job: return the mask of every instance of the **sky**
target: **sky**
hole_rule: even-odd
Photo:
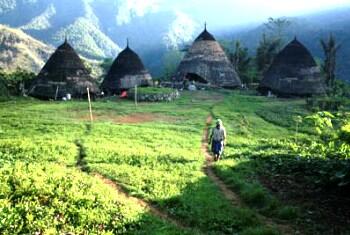
[[[236,25],[254,22],[264,21],[269,17],[295,16],[338,7],[350,6],[350,0],[242,0],[214,0],[216,1],[208,0],[196,0],[197,4],[202,6],[197,11],[209,13],[207,21],[211,21],[215,24],[236,24]]]
[[[184,12],[194,18],[199,22],[206,22],[214,27],[242,25],[252,23],[264,21],[269,17],[296,16],[319,11],[335,8],[350,6],[350,0],[121,0],[123,5],[122,9],[127,9],[127,11],[120,11],[117,20],[119,24],[127,23],[132,17],[139,16],[152,12],[172,10]]]

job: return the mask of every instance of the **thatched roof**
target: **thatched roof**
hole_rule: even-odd
[[[114,94],[119,92],[122,90],[133,88],[135,85],[140,86],[146,86],[150,85],[152,78],[148,71],[145,68],[139,56],[127,45],[127,46],[118,56],[113,63],[100,88],[109,94]]]
[[[295,39],[288,44],[275,58],[272,64],[265,74],[263,79],[260,84],[259,91],[266,92],[269,90],[278,95],[283,96],[310,96],[325,93],[325,83],[323,78],[322,78],[320,70],[308,49],[295,38]]]
[[[45,99],[54,99],[57,92],[57,99],[65,96],[69,93],[72,97],[79,98],[87,94],[87,88],[89,88],[92,93],[97,93],[99,90],[97,86],[94,82],[79,56],[66,40],[62,45],[57,48],[57,49],[49,59],[39,74],[34,80],[29,90],[29,95],[35,97]]]
[[[198,36],[180,64],[175,75],[175,81],[182,81],[185,79],[192,80],[203,83],[208,83],[214,86],[229,88],[235,88],[241,86],[241,82],[239,77],[233,66],[227,57],[224,51],[220,45],[215,39],[213,35],[208,32],[206,28],[199,36]]]

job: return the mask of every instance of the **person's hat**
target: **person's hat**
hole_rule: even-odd
[[[221,119],[217,119],[216,122],[217,126],[218,124],[222,125],[222,120]]]

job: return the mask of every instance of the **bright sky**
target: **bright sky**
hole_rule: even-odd
[[[207,21],[218,26],[223,25],[234,25],[266,20],[269,17],[294,16],[317,11],[339,7],[350,6],[350,0],[213,0],[179,0],[181,1],[176,1],[179,6],[185,8],[187,12],[191,11],[195,13],[196,16],[205,17]],[[164,2],[172,2],[174,1],[164,0]],[[193,6],[195,2],[196,7]]]
[[[119,0],[122,6],[117,18],[119,24],[127,23],[131,17],[141,16],[149,12],[163,11],[170,10],[182,11],[201,22],[207,21],[209,25],[214,27],[219,26],[236,25],[245,24],[253,22],[264,21],[269,17],[294,16],[317,11],[339,7],[350,6],[350,0]]]

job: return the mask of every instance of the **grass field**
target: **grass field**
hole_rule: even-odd
[[[220,91],[216,92],[205,92],[183,93],[181,98],[171,103],[140,103],[136,108],[132,101],[106,100],[93,103],[94,123],[90,123],[88,110],[86,102],[45,102],[29,99],[16,99],[0,103],[0,234],[55,234],[71,232],[77,234],[257,234],[285,234],[287,230],[292,233],[312,234],[319,229],[318,222],[311,219],[309,225],[305,225],[304,206],[294,201],[286,201],[271,191],[264,181],[267,177],[272,156],[294,156],[304,141],[317,138],[308,124],[301,124],[299,134],[295,134],[293,117],[297,115],[305,116],[311,114],[304,108],[305,100],[289,101],[244,95],[237,92]],[[242,204],[233,204],[204,171],[205,158],[200,147],[208,115],[223,119],[228,131],[228,141],[223,160],[213,165],[214,172],[226,185],[240,197]],[[170,219],[161,218],[135,201],[118,196],[116,189],[99,178],[96,174],[113,181],[127,194],[155,208]],[[341,232],[348,231],[346,226],[341,226]]]

